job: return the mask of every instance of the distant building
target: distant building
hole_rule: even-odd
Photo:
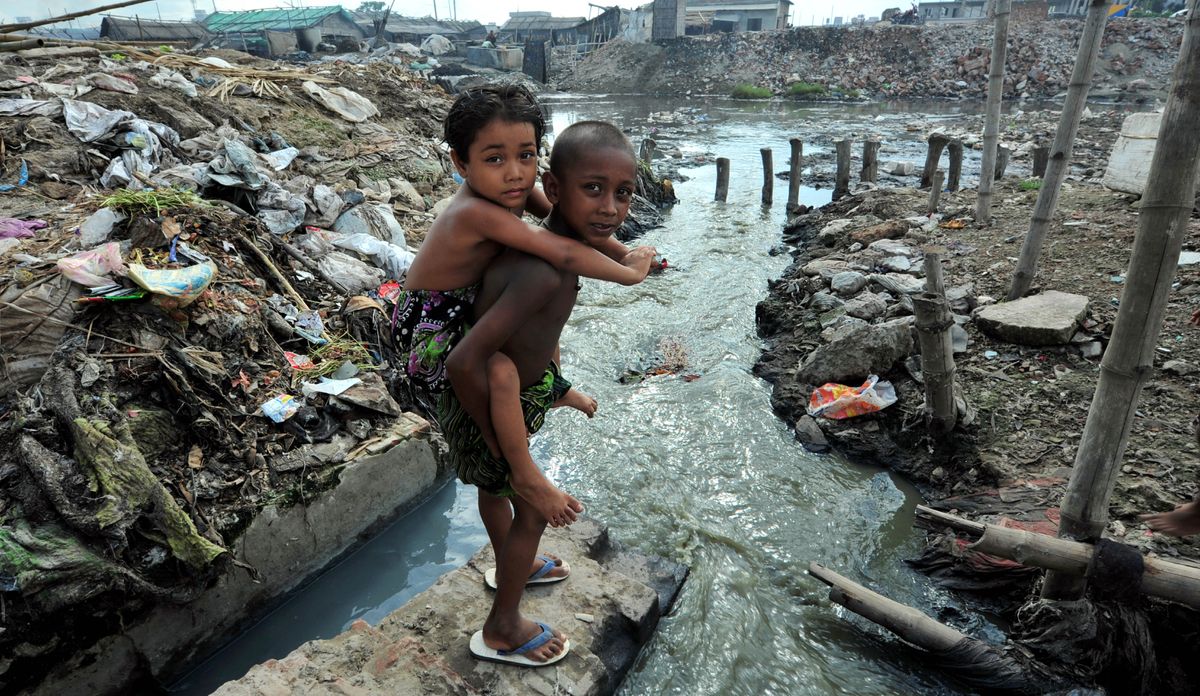
[[[268,57],[288,54],[299,50],[314,52],[321,43],[333,44],[340,50],[354,50],[365,35],[352,16],[339,6],[267,9],[235,12],[216,11],[205,18],[204,27],[218,38],[220,45]]]
[[[988,6],[988,0],[947,0],[938,2],[921,2],[918,6],[918,14],[925,23],[955,23],[972,22],[987,18]]]
[[[121,17],[108,15],[103,17],[99,32],[100,38],[109,39],[117,42],[128,41],[149,41],[189,45],[204,42],[212,37],[203,25],[189,21],[179,21],[161,20],[137,17]]]
[[[406,42],[419,46],[424,39],[435,34],[443,36],[452,41],[482,41],[486,36],[489,29],[477,21],[438,20],[431,17],[414,18],[390,14],[384,28],[384,38],[391,42]],[[350,12],[366,37],[374,37],[375,29],[371,13],[359,12]]]
[[[21,33],[23,33],[48,39],[52,38],[79,41],[97,41],[100,37],[100,28],[97,26],[82,28],[64,27],[60,25],[49,25],[47,26],[35,27]]]
[[[686,0],[653,0],[651,7],[652,18],[651,23],[651,32],[652,40],[661,40],[672,39],[684,35],[686,23]]]
[[[686,33],[690,34],[785,29],[792,2],[788,0],[686,0],[687,26]]]
[[[1049,3],[1049,15],[1053,17],[1074,17],[1086,15],[1089,4],[1086,0],[1051,0]]]
[[[623,31],[628,25],[632,15],[631,11],[614,6],[607,9],[596,17],[583,21],[575,27],[577,43],[601,44],[621,35]]]
[[[576,43],[576,27],[586,20],[582,17],[554,17],[548,12],[536,11],[510,12],[509,19],[500,29],[501,38],[517,43],[528,41],[545,41],[555,45]]]

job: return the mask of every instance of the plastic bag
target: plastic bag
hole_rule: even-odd
[[[335,246],[355,251],[371,257],[376,266],[384,270],[390,279],[398,279],[403,278],[415,258],[415,254],[406,249],[381,240],[369,234],[361,233],[342,236],[333,240]]]
[[[815,389],[811,395],[807,410],[809,416],[833,419],[844,419],[878,411],[895,403],[897,398],[893,385],[889,382],[879,380],[878,376],[872,374],[859,388],[833,383],[827,383]]]
[[[351,293],[356,294],[372,289],[377,288],[384,278],[384,272],[342,252],[334,251],[319,258],[318,265],[323,275],[339,283]]]
[[[88,287],[102,286],[110,284],[112,280],[106,276],[111,273],[126,275],[129,271],[125,266],[121,257],[119,243],[111,242],[58,260],[57,268],[63,275],[75,282]]]
[[[335,221],[333,228],[336,232],[348,235],[369,234],[379,239],[401,247],[407,246],[404,230],[395,218],[389,205],[383,204],[362,204],[344,212]]]
[[[0,217],[0,238],[27,238],[36,236],[35,231],[47,227],[47,223],[41,219],[27,220],[23,220],[12,218]]]
[[[81,243],[84,248],[90,248],[104,242],[111,234],[115,224],[126,219],[126,215],[108,208],[100,208],[82,223],[79,229]]]
[[[302,89],[316,101],[345,120],[356,123],[365,121],[381,112],[366,98],[344,87],[337,87],[330,89],[324,88],[312,81],[302,82]]]
[[[146,290],[157,295],[175,300],[169,304],[178,307],[186,306],[192,302],[208,287],[217,271],[216,266],[209,262],[180,269],[149,269],[139,264],[131,264],[128,274],[131,280]]]

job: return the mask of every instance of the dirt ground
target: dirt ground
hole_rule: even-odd
[[[1076,176],[1064,186],[1040,263],[1034,290],[1057,290],[1086,295],[1090,300],[1086,321],[1072,346],[1033,348],[998,342],[968,322],[969,348],[956,356],[958,382],[976,415],[973,423],[957,432],[951,447],[936,445],[920,427],[922,390],[902,364],[884,376],[895,383],[900,399],[891,409],[829,427],[831,441],[852,456],[869,458],[903,471],[933,497],[964,494],[998,484],[1068,477],[1099,373],[1099,357],[1084,357],[1079,346],[1092,340],[1106,346],[1117,313],[1138,220],[1137,197],[1104,189],[1091,177]],[[1200,491],[1200,449],[1195,432],[1200,374],[1195,358],[1200,341],[1200,329],[1187,323],[1192,312],[1200,308],[1200,263],[1180,267],[1167,309],[1153,375],[1144,390],[1111,506],[1110,536],[1163,555],[1200,558],[1200,541],[1153,534],[1135,518],[1141,512],[1166,510]],[[801,306],[789,281],[804,280],[799,269],[811,260],[844,258],[854,224],[840,238],[816,240],[817,232],[836,219],[888,220],[908,217],[924,208],[929,193],[911,188],[866,190],[795,221],[786,234],[800,241],[795,261],[760,308],[760,326],[771,343],[758,370],[775,383],[774,402],[779,413],[791,422],[803,415],[811,386],[788,376],[796,363],[822,341],[814,310]],[[980,306],[1004,298],[1039,191],[1022,189],[1023,178],[1008,176],[998,184],[991,226],[973,224],[974,190],[942,194],[943,220],[965,220],[963,229],[909,230],[902,241],[915,246],[933,245],[946,248],[943,265],[948,287],[970,284]],[[1084,148],[1074,170],[1102,173],[1105,162],[1091,161],[1112,141],[1110,124],[1096,127],[1110,133],[1083,133],[1095,147]],[[1192,219],[1184,249],[1200,251],[1200,220]],[[861,435],[874,431],[891,436],[875,443]]]

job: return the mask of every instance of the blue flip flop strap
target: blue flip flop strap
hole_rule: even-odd
[[[557,567],[557,562],[547,556],[539,555],[536,558],[543,561],[543,565],[536,571],[529,576],[529,580],[536,580],[545,576]]]
[[[542,622],[537,622],[537,624],[543,631],[521,646],[510,651],[506,650],[498,650],[497,654],[501,656],[519,655],[523,655],[544,645],[552,639],[553,635],[551,628],[546,624]]]

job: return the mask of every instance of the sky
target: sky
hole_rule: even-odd
[[[432,16],[435,11],[440,18],[454,17],[503,24],[511,11],[547,11],[556,16],[572,16],[591,17],[600,12],[585,0],[396,0],[392,12],[406,16]],[[827,18],[838,15],[848,18],[861,14],[877,18],[886,7],[909,7],[910,0],[822,0],[817,2],[794,0],[790,24],[794,25],[823,24]],[[112,3],[120,0],[5,0],[0,6],[0,23],[15,21],[16,17],[25,16],[37,19]],[[195,0],[197,8],[212,12],[214,7],[226,11],[273,7],[341,5],[347,9],[357,9],[359,0],[260,0]],[[192,16],[192,2],[188,0],[157,0],[112,11],[117,15],[186,19]],[[628,8],[646,4],[649,0],[615,0],[615,4]],[[84,18],[66,26],[94,26],[99,24],[99,18]],[[607,6],[614,4],[613,0],[598,0],[595,4]]]

